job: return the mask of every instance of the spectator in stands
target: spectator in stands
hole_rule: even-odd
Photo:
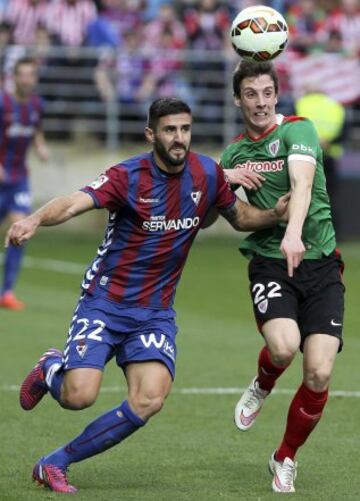
[[[125,33],[127,33],[132,30],[137,31],[142,28],[143,22],[141,12],[141,7],[142,5],[140,0],[101,0],[101,6],[100,12],[103,19],[109,22],[119,38],[121,39]]]
[[[177,51],[179,43],[175,33],[171,30],[171,24],[161,32],[161,36],[158,39],[158,51],[156,55],[154,54],[149,59],[149,68],[145,75],[142,87],[141,99],[145,102],[147,107],[152,100],[165,96],[177,96],[185,100],[192,105],[194,104],[193,94],[190,90],[189,86],[182,73],[184,62],[182,53]]]
[[[107,17],[100,12],[98,16],[88,25],[86,33],[85,41],[85,45],[92,47],[102,48],[106,47],[117,48],[122,45],[122,38],[120,33],[114,25],[110,21]]]
[[[290,8],[286,16],[289,28],[290,36],[290,42],[292,49],[301,54],[305,54],[317,49],[321,48],[321,31],[324,27],[326,17],[326,13],[322,8],[317,6],[314,0],[301,0]]]
[[[168,0],[147,0],[144,10],[143,15],[143,19],[145,22],[149,22],[155,20],[160,14],[161,5],[168,4],[171,2]]]
[[[165,3],[160,8],[157,18],[150,22],[144,29],[144,46],[149,49],[156,51],[159,49],[163,48],[163,36],[165,32],[171,37],[170,48],[166,37],[167,46],[168,48],[177,49],[184,49],[187,41],[184,27],[177,17],[173,6],[169,3]]]
[[[101,97],[104,101],[112,101],[117,100],[123,104],[140,104],[144,94],[144,83],[145,75],[149,68],[148,61],[141,50],[142,38],[141,33],[136,30],[130,30],[123,35],[124,42],[121,51],[117,52],[116,57],[113,53],[109,53],[101,59],[95,71],[95,79],[98,91]]]
[[[0,20],[2,21],[4,19],[4,15],[8,4],[9,0],[0,0]]]
[[[36,26],[40,23],[45,22],[47,14],[48,2],[45,0],[11,0],[8,5],[3,18],[13,26],[13,36],[15,44],[24,45],[31,45],[34,43]]]
[[[223,111],[224,97],[224,63],[221,58],[215,59],[214,55],[214,51],[222,51],[229,39],[228,35],[229,31],[230,19],[228,10],[225,5],[215,0],[198,0],[195,7],[186,9],[184,15],[184,21],[190,48],[197,50],[192,55],[188,65],[193,93],[197,103],[201,105],[202,109],[201,115],[198,114],[198,120],[204,122],[221,120],[221,115]],[[211,58],[205,57],[203,53],[204,50],[212,50]]]
[[[92,0],[57,0],[50,3],[47,14],[47,25],[50,32],[57,37],[62,45],[72,47],[76,47],[81,46],[84,42],[88,26],[97,16],[97,12],[94,4]]]
[[[342,49],[351,54],[360,55],[360,4],[359,0],[341,0],[340,8],[336,9],[331,13],[326,22],[324,31],[326,40],[330,40],[330,35],[336,32],[339,33],[339,45],[342,45]]]
[[[228,11],[226,7],[216,0],[199,0],[195,7],[187,9],[184,14],[184,21],[190,47],[195,49],[210,50],[221,50],[225,44],[225,39],[228,35],[228,30],[230,22]]]
[[[8,56],[9,48],[12,43],[12,29],[10,24],[3,21],[0,25],[0,88],[3,89],[6,72],[6,69],[8,61]]]

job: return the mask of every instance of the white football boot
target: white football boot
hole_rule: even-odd
[[[290,458],[286,457],[282,463],[276,460],[275,459],[275,451],[271,457],[269,461],[269,471],[273,474],[272,489],[274,492],[281,493],[291,493],[295,492],[294,482],[296,478],[297,474],[297,462],[292,461]]]
[[[257,381],[257,377],[255,377],[236,405],[234,419],[236,426],[242,431],[247,431],[254,423],[256,418],[260,411],[265,399],[269,394],[270,392],[260,389]]]

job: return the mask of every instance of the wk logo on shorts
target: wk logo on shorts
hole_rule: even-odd
[[[268,146],[270,154],[274,157],[276,156],[279,150],[280,144],[280,139],[277,139],[269,144]]]
[[[140,338],[143,344],[146,348],[150,348],[153,344],[157,349],[160,349],[163,345],[165,341],[165,335],[161,333],[160,340],[158,341],[156,336],[153,332],[148,335],[140,335]]]
[[[159,341],[155,333],[151,333],[148,335],[140,335],[140,338],[143,344],[146,348],[150,348],[153,346],[161,351],[168,357],[175,362],[176,351],[174,346],[166,340],[166,336],[163,334],[160,335]]]

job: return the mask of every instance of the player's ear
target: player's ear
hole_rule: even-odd
[[[145,132],[145,137],[148,142],[151,143],[151,144],[155,142],[154,134],[152,129],[148,127],[145,127],[144,134]]]
[[[233,97],[235,106],[241,108],[241,101],[240,96],[233,94]]]

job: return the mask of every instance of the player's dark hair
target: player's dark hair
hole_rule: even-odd
[[[159,121],[161,117],[169,115],[173,115],[183,113],[192,114],[191,109],[188,104],[181,100],[175,97],[164,97],[156,100],[152,103],[149,109],[148,115],[148,119],[147,124],[149,128],[155,130]]]
[[[278,76],[274,67],[272,63],[270,62],[253,63],[253,62],[242,60],[236,67],[233,74],[233,92],[235,97],[240,97],[240,90],[242,81],[246,78],[255,78],[265,74],[269,75],[272,79],[274,83],[275,93],[278,94],[279,83],[278,82]]]
[[[19,59],[18,59],[15,64],[14,67],[14,73],[16,73],[17,72],[19,67],[23,65],[30,64],[36,66],[37,66],[37,64],[34,58],[28,57],[23,57]]]

